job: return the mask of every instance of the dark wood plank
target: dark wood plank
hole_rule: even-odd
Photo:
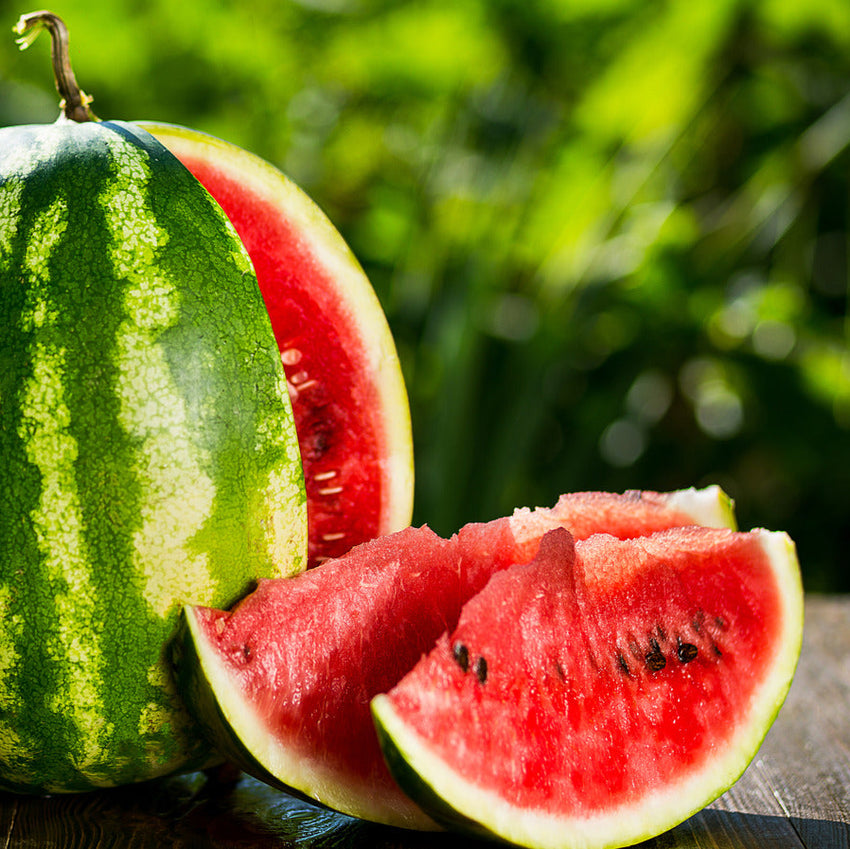
[[[850,606],[846,599],[812,597],[807,600],[807,617],[801,661],[787,701],[776,723],[769,733],[758,759],[757,764],[784,811],[807,847],[829,847],[833,849],[850,849]]]
[[[357,821],[316,807],[241,775],[237,782],[225,783],[196,774],[139,786],[84,795],[43,799],[0,794],[0,849],[107,849],[187,849],[393,849],[460,849],[491,844],[450,835],[412,833]],[[801,663],[788,700],[754,762],[737,784],[710,806],[673,830],[641,846],[647,849],[850,849],[850,597],[807,599],[807,622]]]
[[[18,807],[18,801],[13,797],[0,794],[0,846],[6,847],[10,842],[15,831],[15,823]]]

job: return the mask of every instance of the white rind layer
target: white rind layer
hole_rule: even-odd
[[[292,788],[339,812],[387,825],[422,830],[435,830],[439,827],[411,801],[405,809],[400,806],[396,797],[388,804],[368,787],[356,786],[348,776],[341,776],[338,770],[298,749],[296,740],[281,739],[269,730],[266,719],[246,696],[244,686],[222,660],[220,655],[209,642],[198,621],[195,608],[186,607],[185,618],[199,663],[195,673],[206,680],[222,718],[217,728],[210,725],[210,716],[204,716],[208,726],[207,731],[225,755],[236,756],[237,763],[249,773],[267,782]]]
[[[695,523],[707,527],[736,529],[737,525],[734,510],[734,502],[717,484],[700,489],[692,487],[671,492],[665,495],[667,503],[673,508],[680,510],[693,518]]]

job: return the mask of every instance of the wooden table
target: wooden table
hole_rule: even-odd
[[[801,663],[786,704],[757,757],[740,781],[708,808],[663,836],[642,845],[646,849],[844,849],[850,849],[850,597],[812,597],[807,598],[807,619]],[[412,833],[368,824],[320,810],[243,776],[235,785],[218,785],[197,774],[176,779],[80,796],[38,799],[0,794],[0,849],[67,847],[230,847],[237,849],[296,847],[306,849],[455,849],[493,845],[452,835]]]

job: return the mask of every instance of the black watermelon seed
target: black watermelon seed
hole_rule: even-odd
[[[677,650],[678,659],[683,663],[688,663],[694,660],[698,654],[698,649],[696,645],[679,640]]]
[[[452,654],[454,659],[459,665],[463,672],[467,672],[469,668],[469,653],[467,647],[463,644],[458,642],[453,645]]]
[[[485,658],[482,656],[476,660],[474,670],[478,681],[482,684],[486,683],[488,671],[487,662]]]
[[[620,669],[625,675],[630,675],[630,670],[626,659],[622,653],[618,651],[617,656],[617,661]]]
[[[666,666],[666,660],[662,652],[661,652],[659,644],[653,639],[651,642],[651,652],[645,655],[645,660],[651,672],[659,671]]]

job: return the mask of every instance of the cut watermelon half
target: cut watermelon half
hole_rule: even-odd
[[[397,780],[432,816],[450,826],[496,836],[519,845],[552,849],[595,849],[631,845],[669,829],[712,801],[739,777],[754,756],[787,694],[800,651],[804,605],[795,547],[785,534],[758,530],[747,533],[692,527],[623,542],[603,533],[578,542],[562,529],[547,534],[533,563],[500,572],[464,608],[458,624],[395,688],[373,700],[373,711],[388,763]]]
[[[357,817],[409,828],[434,828],[434,823],[397,787],[383,760],[368,706],[372,697],[393,687],[435,643],[442,633],[455,627],[464,604],[485,586],[495,572],[532,559],[545,532],[564,526],[583,537],[603,528],[626,537],[673,526],[702,522],[724,525],[735,523],[730,500],[716,487],[672,493],[579,493],[562,496],[554,508],[518,509],[511,517],[466,526],[448,541],[424,527],[407,529],[358,546],[344,556],[294,578],[264,581],[231,612],[189,606],[177,656],[178,681],[188,706],[220,751],[248,772],[269,783],[292,788],[328,806]]]
[[[396,349],[381,305],[367,277],[336,229],[315,203],[279,170],[257,156],[217,138],[182,127],[161,123],[137,122],[160,141],[196,176],[227,214],[251,257],[271,320],[287,377],[304,470],[308,507],[309,566],[339,555],[360,542],[403,528],[410,523],[413,501],[413,457],[409,406]]]

